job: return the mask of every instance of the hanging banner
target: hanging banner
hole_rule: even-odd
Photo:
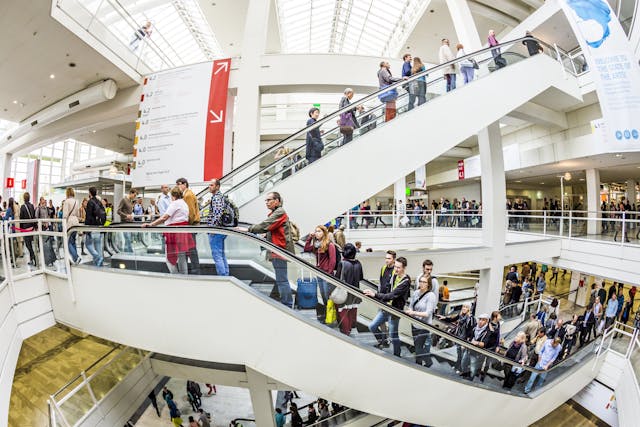
[[[221,177],[223,173],[228,82],[231,65],[231,59],[224,59],[211,62],[201,63],[155,73],[144,78],[133,148],[134,160],[132,167],[133,186],[155,186],[174,183],[177,178],[184,177],[193,182],[202,182]]]
[[[40,166],[40,159],[29,160],[27,167],[27,179],[23,181],[24,183],[22,188],[27,190],[30,194],[32,203],[36,204],[38,199],[39,172]]]
[[[426,165],[425,165],[418,167],[415,171],[415,188],[418,189],[426,190]]]
[[[465,161],[463,160],[458,160],[457,168],[458,172],[458,179],[460,180],[464,180],[465,178]]]
[[[612,151],[635,151],[640,149],[640,67],[634,57],[629,41],[612,9],[605,0],[561,0],[562,7],[578,39],[595,84],[604,120],[603,142],[609,146]]]
[[[6,177],[6,188],[14,188],[14,178],[12,178],[8,177],[7,179]]]

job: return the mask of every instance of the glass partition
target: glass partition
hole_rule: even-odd
[[[142,271],[169,271],[186,279],[194,271],[189,252],[198,246],[199,252],[207,251],[206,243],[215,236],[225,236],[226,258],[240,263],[228,265],[231,275],[273,301],[290,309],[300,320],[325,329],[329,333],[340,333],[351,338],[352,344],[365,347],[376,353],[406,362],[432,373],[456,380],[465,379],[502,392],[506,374],[510,374],[513,363],[498,352],[482,348],[468,335],[466,340],[455,335],[455,324],[425,323],[416,310],[411,311],[409,300],[421,296],[413,281],[393,298],[389,295],[371,297],[366,294],[375,284],[357,281],[349,285],[318,269],[314,265],[287,252],[256,236],[228,229],[181,227],[146,228],[108,227],[100,230],[108,234],[114,234],[114,241],[126,242],[127,237],[117,235],[130,233],[131,242],[137,242],[128,264],[111,267]],[[547,372],[549,383],[567,372],[571,367],[589,357],[592,344],[588,344],[563,362],[557,364]],[[159,243],[164,241],[164,254],[159,250],[151,256],[148,252],[140,254],[145,242],[152,242],[159,249]],[[518,367],[521,372],[542,373],[527,365]],[[523,395],[523,385],[517,385],[507,392]],[[214,274],[214,264],[211,270],[201,268],[199,274]],[[86,231],[93,231],[91,227],[82,227]]]

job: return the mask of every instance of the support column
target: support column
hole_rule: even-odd
[[[12,157],[11,153],[2,153],[0,156],[0,176],[2,180],[2,197],[3,201],[8,199],[10,196],[10,189],[6,188],[6,178],[10,176],[11,170],[11,163]]]
[[[114,183],[113,202],[112,214],[113,216],[113,222],[121,222],[120,216],[117,214],[117,210],[123,197],[124,185],[120,182],[118,183]]]
[[[394,208],[393,227],[399,227],[399,221],[400,219],[399,212],[402,204],[398,202],[401,201],[406,205],[406,177],[403,177],[394,183]]]
[[[504,266],[506,233],[506,190],[502,144],[499,122],[494,122],[478,133],[482,180],[481,181],[483,222],[482,235],[483,246],[491,248],[490,266],[480,271],[480,277],[476,309],[476,314],[489,313],[498,308],[500,299]]]
[[[635,207],[636,201],[636,188],[635,190],[636,180],[631,178],[626,182],[627,187],[626,194],[626,195],[630,204]]]
[[[601,222],[596,220],[602,216],[595,212],[600,210],[600,175],[598,169],[589,169],[585,171],[586,176],[587,198],[587,208],[589,221],[587,221],[587,235],[601,234]]]
[[[254,413],[255,423],[257,426],[276,427],[274,415],[274,405],[270,388],[268,381],[268,377],[259,372],[247,367],[246,370],[248,380],[248,384]]]
[[[467,53],[479,50],[483,47],[467,0],[446,0],[450,15],[453,21],[458,41],[463,44]],[[452,40],[452,46],[456,46],[455,45]]]
[[[260,65],[261,57],[265,52],[267,36],[268,18],[272,1],[256,0],[250,0],[247,8],[242,45],[241,61],[238,73],[238,95],[235,129],[233,167],[235,168],[260,152],[260,91],[258,77],[260,73]]]

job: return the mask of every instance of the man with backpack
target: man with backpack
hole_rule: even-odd
[[[226,205],[226,199],[220,190],[220,181],[217,179],[212,179],[209,185],[209,191],[212,193],[209,208],[209,213],[207,222],[210,227],[223,227],[223,215]],[[224,234],[216,234],[212,233],[208,236],[213,259],[215,266],[217,275],[224,276],[229,276],[229,269],[227,259],[225,255],[224,243],[227,236]]]
[[[106,220],[106,211],[101,201],[96,197],[97,193],[96,187],[90,187],[89,190],[90,197],[87,204],[86,211],[85,225],[90,226],[102,226]],[[104,260],[103,255],[103,241],[101,232],[85,232],[85,240],[86,248],[92,256],[95,265],[99,267],[103,265]]]

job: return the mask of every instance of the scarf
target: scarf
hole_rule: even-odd
[[[476,341],[480,341],[480,338],[484,332],[487,328],[488,324],[483,327],[476,326],[474,329],[474,340]]]

